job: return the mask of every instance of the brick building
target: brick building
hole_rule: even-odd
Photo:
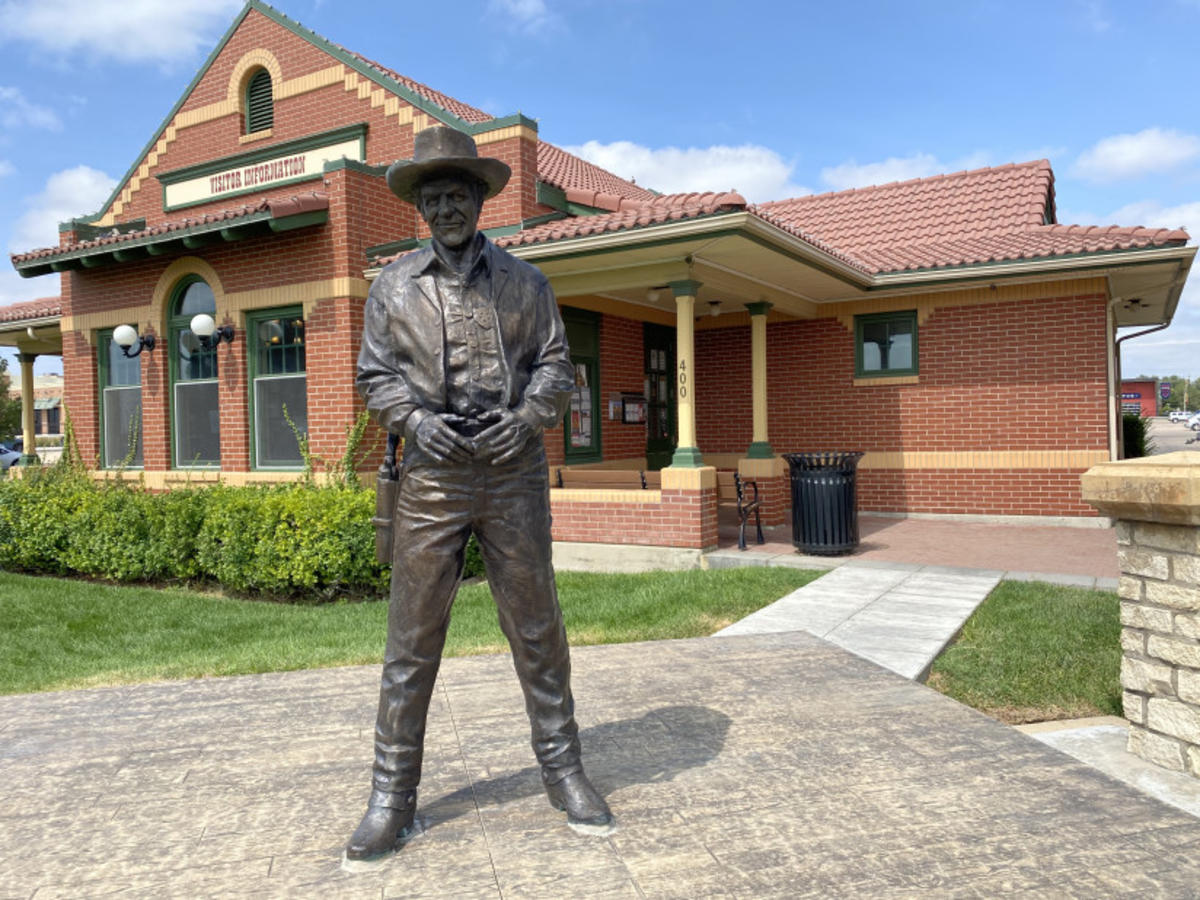
[[[84,453],[109,466],[134,464],[153,488],[217,478],[236,483],[296,477],[300,456],[291,424],[309,434],[313,453],[335,459],[360,405],[352,386],[364,298],[381,265],[428,238],[414,211],[390,194],[382,177],[390,161],[411,156],[414,132],[438,122],[462,129],[514,171],[508,187],[485,206],[480,226],[501,246],[537,265],[550,277],[567,323],[578,384],[564,427],[545,435],[551,465],[662,470],[660,489],[553,491],[557,540],[704,548],[716,543],[716,469],[738,469],[763,487],[768,522],[782,523],[788,514],[784,451],[860,450],[860,509],[901,513],[1087,517],[1094,512],[1079,499],[1078,474],[1120,454],[1117,327],[1169,323],[1195,253],[1183,231],[1062,225],[1056,222],[1053,173],[1045,160],[755,205],[733,192],[662,196],[540,141],[536,122],[521,115],[496,118],[325,40],[257,0],[249,2],[98,213],[62,225],[59,246],[12,256],[22,276],[61,275],[61,297],[0,311],[0,342],[21,347],[25,366],[37,353],[62,352],[66,402]],[[114,331],[127,324],[155,345],[130,358],[114,342]],[[202,342],[192,329],[197,313],[231,329],[232,341]]]
[[[1122,412],[1133,413],[1146,417],[1158,416],[1159,396],[1159,382],[1154,380],[1124,380],[1120,386],[1120,397]]]

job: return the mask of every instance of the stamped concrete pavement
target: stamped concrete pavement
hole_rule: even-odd
[[[368,897],[997,897],[1191,897],[1200,883],[1200,822],[927,688],[802,631],[583,648],[574,651],[576,693],[589,772],[619,818],[619,831],[608,839],[576,836],[546,802],[531,758],[523,702],[509,659],[497,656],[445,660],[431,712],[419,813],[424,832],[395,856],[366,872],[342,872],[339,854],[365,803],[378,670],[375,666],[0,697],[0,897]]]

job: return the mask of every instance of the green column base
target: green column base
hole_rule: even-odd
[[[679,468],[698,468],[704,465],[700,451],[694,447],[677,447],[672,458],[671,466]]]
[[[41,465],[40,457],[35,454],[26,454],[21,456],[16,465],[21,467],[36,466]]]
[[[756,459],[767,459],[774,458],[775,455],[771,446],[768,442],[754,442],[749,445],[746,455],[747,458]]]

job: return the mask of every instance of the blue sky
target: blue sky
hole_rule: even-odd
[[[1200,102],[1191,83],[1200,31],[1200,0],[1151,0],[1145,3],[1086,0],[809,3],[802,0],[459,0],[455,4],[365,2],[361,0],[277,0],[276,8],[326,37],[495,115],[522,112],[539,120],[541,136],[650,187],[665,191],[737,188],[753,202],[1044,157],[1054,165],[1060,222],[1187,227],[1200,237]],[[58,221],[96,211],[152,135],[243,4],[238,0],[0,0],[0,242],[9,253],[56,244]],[[1171,329],[1125,343],[1124,373],[1200,375],[1200,275],[1194,271]],[[0,270],[0,304],[58,294],[57,278],[20,279],[7,263]],[[38,371],[57,371],[57,359],[39,360]]]

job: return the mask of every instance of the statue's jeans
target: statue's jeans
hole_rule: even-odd
[[[373,785],[375,792],[394,793],[415,788],[420,779],[426,718],[470,533],[476,534],[485,564],[488,581],[499,610],[500,625],[509,642],[531,725],[533,750],[540,764],[557,778],[579,768],[579,743],[570,684],[569,650],[557,596],[551,560],[549,492],[546,460],[540,448],[500,467],[486,462],[411,465],[402,471],[397,500],[387,640],[376,729]]]

